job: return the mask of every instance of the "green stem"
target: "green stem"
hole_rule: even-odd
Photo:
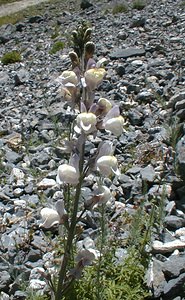
[[[79,200],[81,192],[81,188],[83,180],[83,172],[84,158],[85,140],[82,146],[82,151],[80,157],[79,167],[79,171],[80,175],[79,182],[76,187],[76,191],[75,196],[73,210],[71,221],[71,223],[69,229],[67,240],[65,249],[61,266],[58,277],[58,282],[56,291],[55,296],[55,300],[61,300],[64,293],[64,288],[67,270],[67,267],[70,259],[73,241],[75,235],[76,227],[77,216]]]
[[[100,255],[98,263],[97,276],[97,300],[100,300],[101,298],[100,289],[102,288],[101,285],[100,278],[101,274],[100,273],[102,261],[102,257],[103,249],[105,241],[105,218],[104,220],[105,214],[105,206],[106,205],[102,204],[101,211],[101,231],[100,248]]]

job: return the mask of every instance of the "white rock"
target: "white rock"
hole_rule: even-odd
[[[185,240],[184,242],[180,240],[175,240],[171,242],[162,243],[162,242],[156,240],[155,242],[154,240],[152,247],[153,251],[162,253],[171,252],[172,252],[177,249],[185,249]]]
[[[44,178],[42,181],[37,184],[38,189],[45,189],[50,188],[56,185],[56,181],[53,179]]]

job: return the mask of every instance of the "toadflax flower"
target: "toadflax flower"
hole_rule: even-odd
[[[112,200],[112,194],[109,188],[105,186],[100,186],[94,190],[94,196],[86,201],[85,204],[86,209],[92,209],[93,206],[96,205],[104,204]]]
[[[42,209],[40,213],[41,217],[43,222],[40,225],[40,227],[47,229],[53,227],[54,225],[58,225],[60,221],[60,217],[56,210],[53,210],[55,209],[45,207],[45,208]]]
[[[103,121],[103,128],[108,131],[112,133],[117,136],[119,136],[121,135],[123,131],[124,119],[120,114],[119,108],[117,105],[112,108],[112,110],[111,108],[105,117]]]
[[[117,175],[121,174],[120,173],[118,169],[118,163],[116,157],[112,155],[107,155],[99,157],[96,163],[97,167],[97,169],[102,175],[107,177],[111,175],[113,173]]]
[[[75,267],[70,271],[70,275],[74,278],[78,279],[80,278],[84,267],[87,266],[91,265],[92,262],[99,257],[100,254],[99,251],[96,250],[92,248],[88,248],[90,249],[84,249],[80,251],[75,259],[76,263],[77,263]]]
[[[69,162],[69,164],[63,164],[58,167],[56,181],[60,184],[64,183],[68,184],[75,185],[78,183],[79,177],[79,172],[78,168],[79,164],[79,158],[76,154],[72,156]]]
[[[66,70],[57,78],[57,80],[61,85],[60,92],[64,99],[68,101],[73,101],[74,103],[77,97],[78,99],[78,92],[79,94],[78,88],[79,80],[75,72],[74,71],[70,71]]]
[[[83,112],[79,114],[76,119],[77,127],[75,127],[76,132],[80,133],[82,131],[87,134],[94,132],[96,130],[96,126],[97,120],[95,114],[94,114],[91,112]]]
[[[91,91],[96,89],[98,85],[102,82],[104,77],[106,73],[105,69],[103,68],[92,68],[88,70],[87,70],[84,75],[85,79],[86,86],[91,90]]]
[[[72,71],[67,70],[65,71],[58,77],[58,81],[59,81],[64,85],[71,83],[72,84],[75,86],[78,84],[78,79],[76,73]]]
[[[47,229],[48,229],[56,225],[64,223],[64,222],[66,218],[66,212],[64,206],[64,201],[62,200],[58,200],[56,203],[56,209],[50,208],[46,208],[48,207],[43,208],[40,213],[42,220],[42,224],[41,222],[40,227]]]

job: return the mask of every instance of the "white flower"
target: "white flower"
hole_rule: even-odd
[[[50,228],[55,225],[59,224],[60,220],[60,217],[56,210],[55,210],[51,208],[43,208],[40,213],[43,223],[39,225],[41,226],[39,227],[42,227],[46,229]]]
[[[118,169],[118,163],[116,157],[111,155],[104,155],[106,156],[101,156],[97,161],[97,168],[99,172],[103,175],[107,177],[111,175],[113,173],[117,175],[121,174],[120,173]]]
[[[50,228],[55,225],[62,224],[64,223],[64,219],[67,215],[64,206],[64,200],[62,199],[57,201],[55,207],[57,208],[55,209],[51,208],[47,208],[47,207],[42,209],[40,213],[43,223],[40,224],[40,227],[42,227],[46,229]]]
[[[97,250],[90,248],[88,249],[84,249],[80,251],[80,252],[75,259],[77,264],[76,265],[71,271],[70,269],[70,275],[74,278],[79,279],[81,276],[83,270],[85,266],[87,266],[91,265],[92,262],[100,256],[100,252]]]
[[[111,192],[109,188],[105,186],[100,186],[96,191],[96,195],[99,196],[99,199],[97,204],[102,204],[107,203],[110,199],[111,201],[112,196]]]
[[[92,209],[94,205],[97,205],[104,204],[111,201],[112,197],[112,194],[109,188],[105,186],[100,186],[95,190],[94,195],[92,198],[86,200],[85,203],[85,207],[88,209]]]
[[[86,84],[89,89],[92,90],[96,89],[98,85],[102,82],[104,77],[106,73],[105,69],[103,68],[93,68],[88,70],[87,70],[84,75]]]
[[[116,136],[120,136],[122,134],[123,130],[124,118],[121,116],[117,116],[119,117],[116,117],[108,119],[103,123],[104,125],[105,130],[109,131],[115,135]]]
[[[64,183],[75,185],[78,183],[79,175],[78,170],[76,170],[76,168],[70,165],[66,164],[62,164],[62,165],[58,167],[57,175],[56,179],[57,183],[61,184]]]
[[[77,76],[75,72],[66,70],[68,71],[64,71],[57,79],[57,81],[61,84],[60,93],[63,98],[67,101],[71,101],[74,102],[77,97],[78,93],[78,88],[77,88],[79,81]]]
[[[76,119],[77,126],[76,130],[77,132],[79,131],[78,129],[82,130],[84,133],[88,134],[94,132],[96,130],[96,126],[97,120],[95,114],[94,114],[90,112],[83,112],[79,114]]]
[[[65,71],[58,77],[58,81],[62,83],[61,84],[66,86],[67,84],[71,84],[75,86],[77,85],[79,81],[78,82],[77,74],[76,76],[75,72],[66,70],[67,71]]]
[[[90,265],[92,261],[96,258],[95,254],[95,250],[93,249],[86,249],[82,250],[77,256],[76,259],[75,259],[77,263],[81,262],[82,266],[86,266]]]

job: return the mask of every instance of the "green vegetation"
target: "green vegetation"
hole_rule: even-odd
[[[142,0],[134,0],[132,6],[133,9],[141,10],[145,8],[146,4],[146,2]]]
[[[102,254],[100,261],[84,269],[83,276],[80,280],[75,282],[73,286],[63,299],[68,300],[74,299],[75,300],[96,300],[100,299],[105,300],[113,300],[117,299],[122,300],[142,300],[150,298],[150,294],[145,285],[145,281],[144,280],[150,257],[148,252],[145,251],[146,246],[150,243],[152,230],[156,221],[159,222],[154,217],[157,212],[157,208],[153,205],[150,216],[145,210],[143,201],[133,217],[125,212],[120,218],[118,227],[116,232],[118,233],[122,229],[123,231],[125,227],[129,226],[130,230],[130,235],[126,241],[117,240],[116,233],[113,239],[108,235],[103,237],[104,240],[103,247],[100,251]],[[121,259],[116,254],[116,249],[122,249],[125,253]]]
[[[181,8],[185,7],[185,1],[183,1],[180,3],[180,7],[183,7]]]
[[[51,54],[56,54],[56,53],[64,48],[64,42],[60,41],[56,41],[53,45],[50,51],[48,52]]]
[[[113,7],[112,12],[114,14],[124,13],[128,12],[128,8],[126,4],[124,3],[121,3],[117,4]]]
[[[13,51],[6,53],[2,56],[1,60],[2,64],[4,64],[5,65],[14,63],[22,61],[21,60],[21,54],[17,51],[13,50]]]
[[[2,5],[15,2],[18,0],[0,0],[0,5]]]

